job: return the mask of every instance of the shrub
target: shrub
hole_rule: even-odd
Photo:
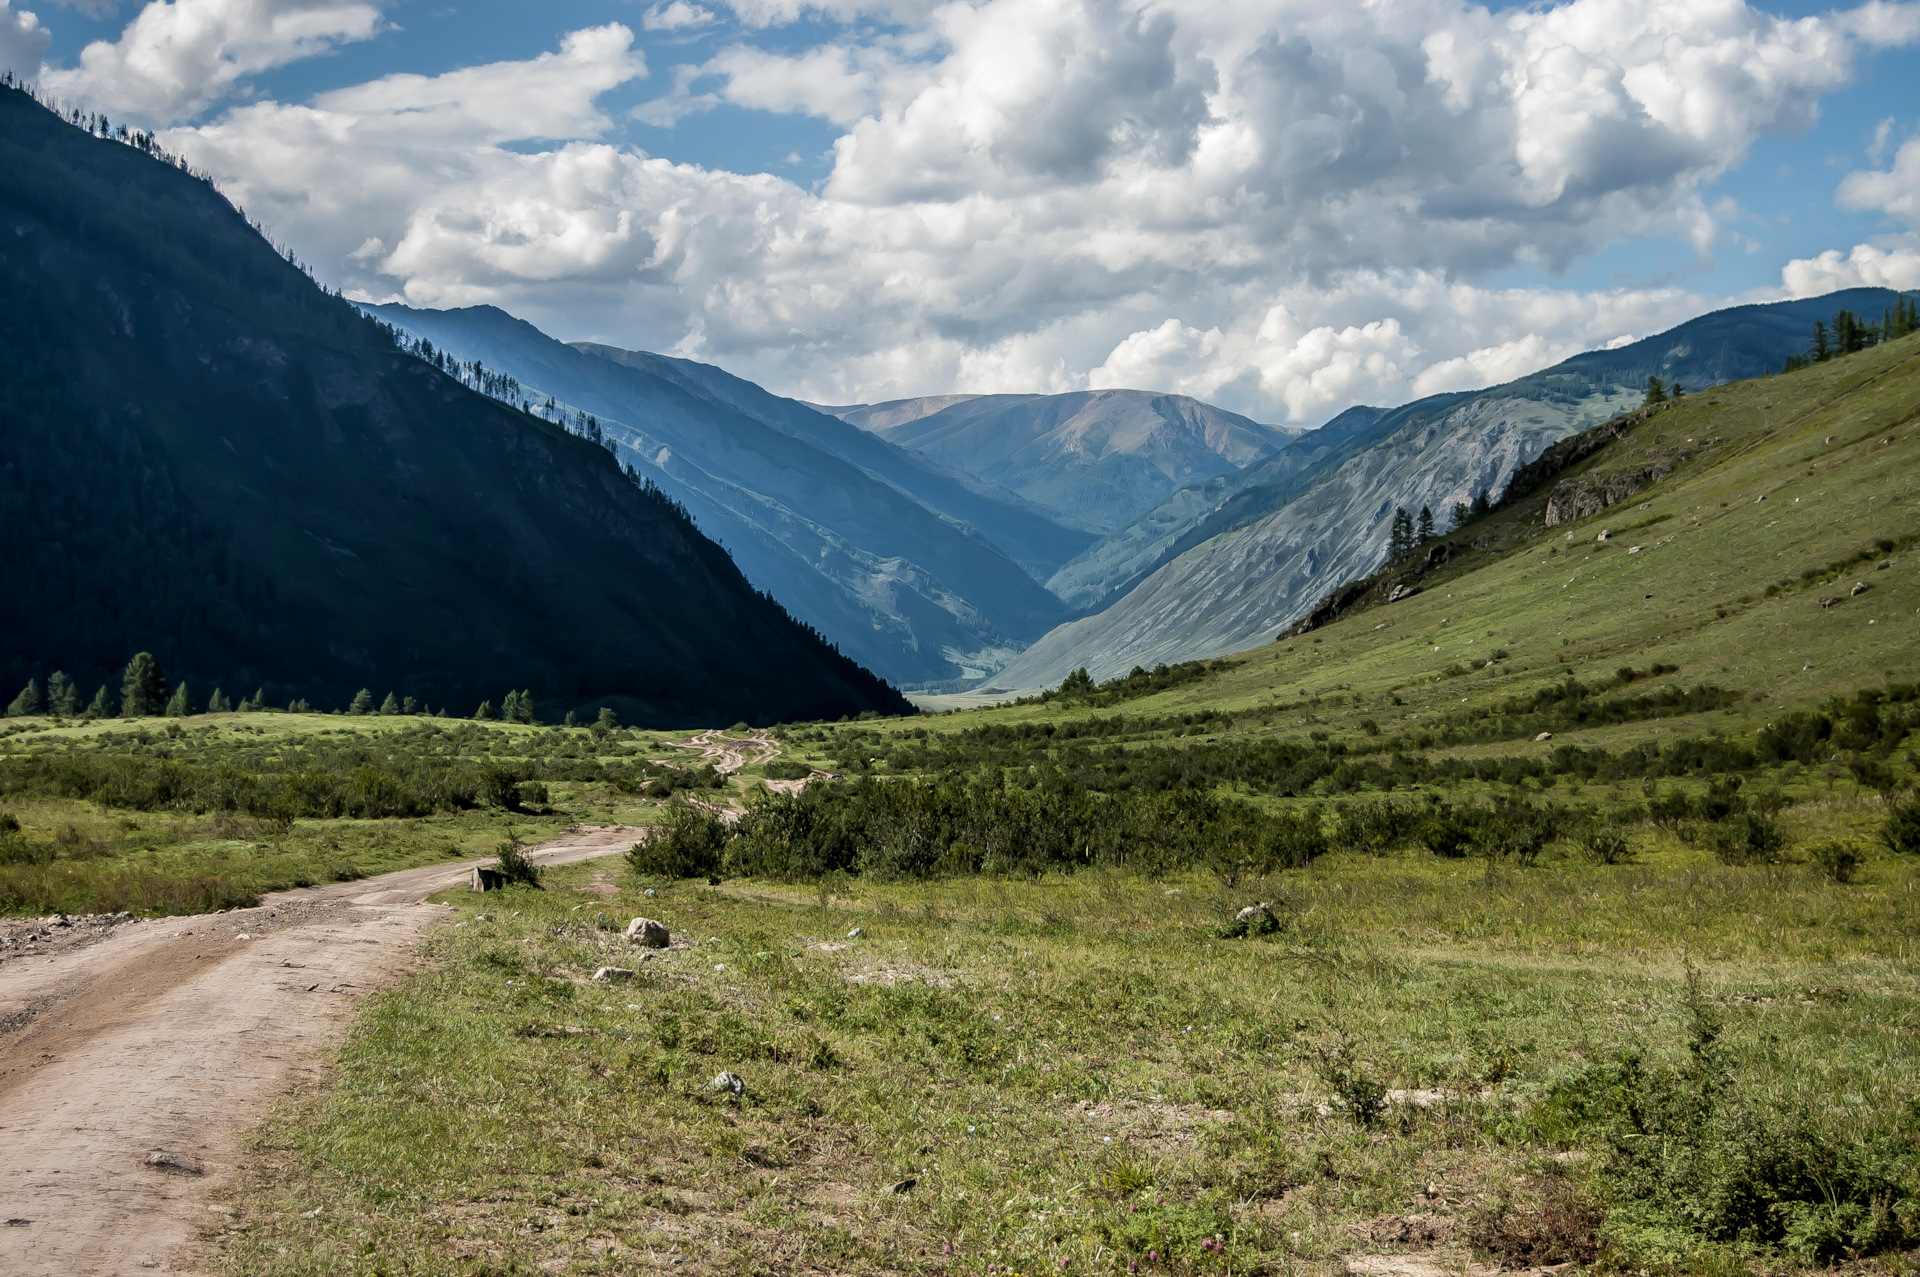
[[[1920,797],[1916,797],[1891,809],[1881,831],[1882,841],[1896,853],[1912,855],[1920,854]]]
[[[541,870],[526,855],[518,838],[511,835],[499,845],[497,867],[508,883],[528,886],[537,889],[541,887]]]
[[[1705,839],[1716,858],[1725,864],[1737,866],[1778,863],[1787,844],[1785,835],[1771,818],[1756,812],[1747,812],[1709,827]]]
[[[1838,839],[1823,839],[1811,848],[1811,857],[1813,862],[1830,881],[1843,884],[1852,882],[1863,859],[1858,848],[1850,841]]]
[[[813,769],[806,764],[791,760],[777,758],[764,765],[764,773],[767,778],[777,780],[798,780],[805,779],[812,774]]]
[[[625,856],[630,868],[638,875],[673,879],[696,878],[716,878],[721,871],[723,854],[733,835],[733,830],[710,811],[683,800],[674,800],[665,806],[661,823],[650,837],[633,845]]]
[[[1630,844],[1624,835],[1611,828],[1601,826],[1589,830],[1580,841],[1581,853],[1589,860],[1597,864],[1611,865],[1631,863],[1634,857]]]

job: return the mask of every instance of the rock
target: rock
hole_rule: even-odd
[[[1596,542],[1606,542],[1610,540],[1611,533],[1607,530],[1603,530],[1596,537]]]
[[[204,1169],[200,1164],[183,1155],[170,1152],[154,1152],[149,1154],[145,1160],[145,1165],[170,1172],[199,1176],[204,1174]]]
[[[592,976],[594,982],[623,982],[631,979],[635,973],[632,969],[617,967],[599,967]]]
[[[1628,552],[1630,555],[1640,553],[1645,547],[1637,545],[1629,548]]]
[[[1533,739],[1537,742],[1544,742],[1553,739],[1553,733],[1549,731],[1542,731]]]
[[[864,929],[860,927],[853,927],[847,934],[847,938],[852,939],[861,938],[864,934]]]
[[[708,1085],[707,1089],[711,1091],[729,1093],[736,1096],[744,1094],[744,1082],[739,1076],[729,1071],[722,1071],[716,1075]]]
[[[1453,546],[1443,542],[1429,547],[1426,559],[1426,566],[1430,569],[1435,568],[1447,562],[1451,558]]]
[[[913,1189],[917,1183],[917,1177],[908,1177],[890,1186],[886,1191],[891,1195],[903,1195]]]
[[[470,879],[470,890],[477,893],[500,889],[507,885],[506,876],[497,869],[476,866],[472,871]]]
[[[657,896],[657,891],[653,888],[647,888],[643,893],[644,897],[651,898]]]
[[[1256,936],[1267,935],[1279,930],[1281,925],[1270,903],[1262,902],[1246,907],[1238,911],[1233,922],[1225,933],[1230,936]]]
[[[627,927],[624,935],[629,942],[648,948],[667,948],[670,942],[670,933],[663,923],[644,917],[634,917]]]
[[[1389,593],[1386,601],[1390,603],[1400,601],[1413,595],[1418,592],[1404,584],[1395,584]]]
[[[1874,587],[1864,582],[1856,582],[1851,589],[1850,595],[1856,597],[1868,591]]]
[[[1824,597],[1819,600],[1819,605],[1821,609],[1828,609],[1837,605],[1842,600],[1838,597]]]
[[[1240,923],[1250,923],[1263,915],[1271,917],[1271,905],[1263,902],[1248,906],[1237,912],[1235,920]]]

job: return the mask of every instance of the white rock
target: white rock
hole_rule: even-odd
[[[667,948],[670,942],[670,932],[663,923],[644,917],[634,917],[626,929],[625,935],[629,942],[648,948]]]
[[[709,1090],[727,1092],[737,1096],[744,1094],[744,1081],[737,1075],[729,1071],[722,1071],[714,1077],[708,1085]]]
[[[864,929],[860,927],[853,927],[847,934],[847,938],[852,939],[861,938],[864,934]]]
[[[592,979],[597,982],[623,982],[631,979],[635,973],[632,969],[617,967],[600,967],[594,973]]]

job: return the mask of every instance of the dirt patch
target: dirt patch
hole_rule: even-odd
[[[0,969],[0,1176],[0,1214],[20,1222],[0,1230],[0,1271],[12,1277],[198,1271],[201,1257],[193,1248],[207,1225],[210,1200],[232,1177],[244,1133],[285,1089],[318,1073],[328,1048],[343,1035],[361,999],[406,971],[420,930],[449,913],[424,899],[464,882],[474,861],[271,895],[257,909],[60,929],[43,920],[14,926],[74,933],[33,940],[50,948],[28,957],[13,949]],[[577,828],[528,852],[541,863],[561,863],[623,851],[637,831]]]
[[[1234,1116],[1231,1111],[1149,1101],[1120,1100],[1106,1103],[1083,1102],[1074,1108],[1076,1115],[1102,1134],[1120,1138],[1164,1151],[1193,1144],[1199,1127],[1230,1123]]]

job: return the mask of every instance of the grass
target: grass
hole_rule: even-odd
[[[1096,871],[1055,879],[839,884],[828,890],[745,884],[661,886],[650,900],[612,864],[553,871],[548,890],[456,903],[462,922],[433,940],[433,969],[376,1000],[325,1087],[294,1102],[262,1132],[225,1254],[232,1272],[625,1272],[686,1260],[691,1271],[1125,1272],[1328,1271],[1365,1243],[1353,1229],[1386,1216],[1444,1215],[1463,1225],[1442,1253],[1470,1254],[1467,1223],[1497,1246],[1504,1212],[1538,1206],[1565,1180],[1592,1201],[1601,1142],[1542,1130],[1531,1116],[1559,1088],[1627,1052],[1676,1069],[1687,1060],[1687,970],[1698,968],[1745,1098],[1842,1117],[1912,1097],[1919,1071],[1914,950],[1920,865],[1878,858],[1848,887],[1801,866],[1734,870],[1670,844],[1619,867],[1556,859],[1491,875],[1478,863],[1333,855],[1298,873],[1229,890],[1210,877],[1153,881]],[[1622,1262],[1766,1263],[1754,1248],[1642,1231],[1607,1239]],[[644,965],[629,985],[593,985],[592,970],[628,958],[611,925],[645,911],[691,943]],[[1282,929],[1261,940],[1221,940],[1220,924],[1253,899],[1276,901]],[[707,1085],[723,1069],[747,1084],[738,1099]],[[1371,1124],[1353,1116],[1369,1094],[1382,1109]]]

